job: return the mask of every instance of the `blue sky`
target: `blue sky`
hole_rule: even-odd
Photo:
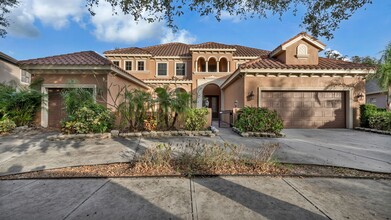
[[[145,22],[136,23],[130,16],[121,15],[113,16],[109,6],[102,4],[94,11],[98,14],[92,18],[88,13],[83,0],[21,0],[20,6],[12,11],[9,16],[11,23],[7,37],[0,40],[0,51],[20,60],[73,52],[87,50],[92,50],[102,53],[106,50],[123,47],[141,47],[173,41],[180,41],[188,43],[199,43],[209,41],[213,41],[230,44],[236,44],[270,50],[305,29],[300,27],[301,19],[300,15],[296,17],[289,13],[282,16],[282,21],[275,17],[270,17],[266,19],[255,19],[241,20],[233,16],[223,16],[222,22],[217,22],[214,17],[201,17],[193,13],[177,18],[176,23],[180,30],[174,34],[162,23],[149,24]],[[369,5],[355,13],[350,19],[341,23],[340,27],[334,34],[335,38],[329,41],[323,38],[319,38],[327,47],[349,56],[357,55],[379,57],[379,52],[384,49],[387,43],[391,41],[391,0],[376,0],[373,4]]]

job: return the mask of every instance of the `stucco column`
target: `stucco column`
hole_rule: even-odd
[[[206,70],[205,68],[206,72],[209,72],[208,67],[208,61],[206,61]]]
[[[220,61],[215,62],[217,63],[217,72],[221,72],[219,70],[219,63]]]
[[[195,64],[195,72],[196,72],[200,71],[198,69],[198,61],[196,59]]]
[[[227,72],[230,72],[230,61],[227,61]]]

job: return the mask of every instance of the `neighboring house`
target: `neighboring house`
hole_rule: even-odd
[[[324,44],[305,33],[301,33],[278,46],[274,51],[269,51],[237,45],[229,45],[212,42],[191,45],[180,43],[171,43],[141,48],[134,47],[112,50],[104,52],[106,59],[96,54],[105,65],[110,66],[110,71],[116,70],[125,76],[132,77],[133,81],[139,78],[139,86],[152,88],[167,86],[172,90],[176,89],[191,93],[197,107],[208,105],[212,110],[213,117],[218,117],[218,113],[223,110],[231,110],[236,107],[252,106],[267,107],[276,110],[282,116],[286,128],[351,128],[358,125],[358,107],[365,101],[363,97],[365,89],[356,85],[364,85],[366,76],[374,72],[374,68],[366,65],[318,57],[319,52],[325,48]],[[83,74],[86,70],[90,75],[102,64],[94,63],[87,71],[84,64],[68,65],[64,69],[62,62],[54,66],[51,58],[42,58],[40,64],[33,60],[20,62],[23,68],[32,73],[52,72],[56,75],[46,74],[51,85],[59,82],[64,85],[64,78],[71,79],[83,79]],[[63,62],[69,62],[69,54],[56,57],[63,57]],[[84,62],[86,59],[77,59],[73,62]],[[59,67],[62,67],[60,75]]]
[[[112,62],[93,51],[85,51],[76,53],[19,61],[20,67],[32,74],[34,80],[40,78],[44,81],[41,86],[41,91],[46,94],[41,113],[38,119],[42,127],[59,127],[61,121],[65,116],[61,95],[63,89],[76,87],[81,88],[92,89],[97,101],[109,108],[114,104],[116,94],[118,94],[121,87],[125,86],[129,89],[138,88],[138,89],[149,90],[148,86],[140,80],[129,74],[120,68],[112,64]]]
[[[380,88],[376,79],[371,79],[373,80],[368,80],[365,87],[366,89],[366,103],[367,103],[375,105],[379,108],[386,108],[387,106],[387,99],[388,91],[384,90]]]
[[[25,85],[29,85],[31,81],[31,76],[28,72],[22,71],[19,67],[17,63],[18,61],[15,59],[1,52],[0,53],[0,83],[4,83],[9,84],[14,86]]]

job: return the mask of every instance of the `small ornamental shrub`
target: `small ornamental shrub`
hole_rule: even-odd
[[[364,105],[360,105],[360,126],[363,127],[369,127],[369,118],[377,112],[378,110],[376,106],[372,104],[362,104]]]
[[[235,127],[239,129],[240,131],[245,132],[267,132],[274,133],[278,134],[283,128],[283,121],[276,111],[265,108],[248,107],[244,107],[239,113],[238,118],[235,123]]]
[[[204,130],[207,122],[207,118],[206,117],[208,114],[208,109],[204,108],[192,108],[187,110],[185,118],[185,129],[187,130],[194,131]]]
[[[6,118],[2,120],[0,120],[0,133],[4,133],[12,131],[14,128],[15,130],[16,125],[13,121],[7,118]]]
[[[6,114],[8,119],[12,120],[17,126],[22,126],[29,125],[32,123],[36,113],[38,111],[42,101],[42,93],[38,91],[30,89],[25,89],[18,91],[14,88],[8,85],[0,84],[0,118],[4,117]]]
[[[67,120],[62,122],[62,131],[69,134],[74,133],[78,134],[97,133],[102,133],[107,131],[112,128],[114,120],[112,113],[108,109],[98,104],[94,103],[82,107],[76,110],[73,115],[69,116]]]
[[[369,116],[369,127],[375,129],[389,131],[391,131],[391,112],[387,112],[381,111],[383,112],[377,112]]]

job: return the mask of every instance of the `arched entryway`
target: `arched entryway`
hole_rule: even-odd
[[[203,90],[203,106],[207,107],[212,109],[212,118],[217,120],[219,112],[221,108],[221,104],[220,106],[221,100],[221,90],[219,86],[215,84],[212,83],[205,86]]]

